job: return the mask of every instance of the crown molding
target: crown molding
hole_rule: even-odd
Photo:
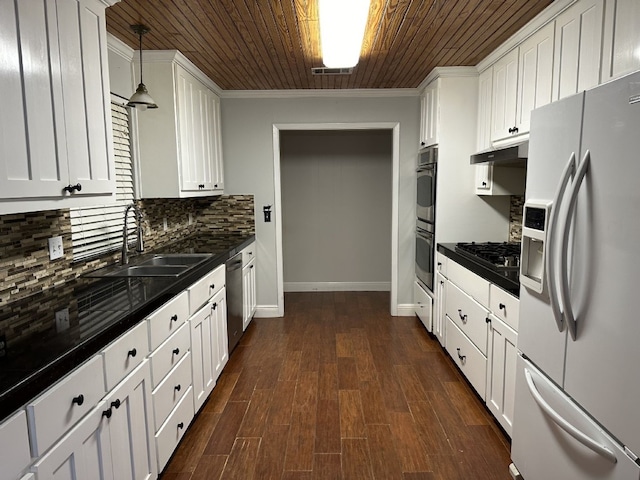
[[[132,62],[134,55],[134,50],[126,44],[116,37],[109,33],[107,33],[107,44],[108,50],[113,52],[119,55],[123,58],[129,62]]]
[[[453,67],[435,67],[420,84],[417,89],[421,92],[424,88],[438,78],[467,77],[478,77],[478,71],[476,67],[472,66],[455,66]]]
[[[279,90],[222,90],[220,98],[326,98],[364,98],[415,97],[419,96],[419,90],[415,88],[397,89],[382,89],[301,89]]]

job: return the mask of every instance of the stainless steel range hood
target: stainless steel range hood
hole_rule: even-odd
[[[470,162],[472,165],[479,164],[502,165],[509,166],[525,166],[528,155],[528,140],[522,142],[479,152],[470,156]]]

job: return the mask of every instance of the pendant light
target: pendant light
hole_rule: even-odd
[[[139,36],[140,74],[140,82],[134,94],[132,95],[127,104],[128,107],[132,107],[143,111],[149,108],[153,109],[158,108],[158,106],[149,94],[142,80],[142,70],[143,66],[142,57],[142,36],[150,31],[150,29],[144,25],[137,24],[131,25],[131,29]]]

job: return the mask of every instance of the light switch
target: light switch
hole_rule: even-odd
[[[56,237],[52,237],[48,239],[49,254],[50,260],[55,260],[63,257],[64,253],[62,237],[57,235]]]

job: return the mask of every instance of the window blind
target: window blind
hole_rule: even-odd
[[[131,155],[129,113],[126,108],[115,103],[111,103],[114,151],[116,174],[116,202],[110,205],[76,208],[70,209],[73,256],[73,260],[81,260],[107,253],[121,248],[124,213],[126,206],[134,201],[134,189],[133,168]],[[132,234],[130,238],[132,242],[136,235]]]

